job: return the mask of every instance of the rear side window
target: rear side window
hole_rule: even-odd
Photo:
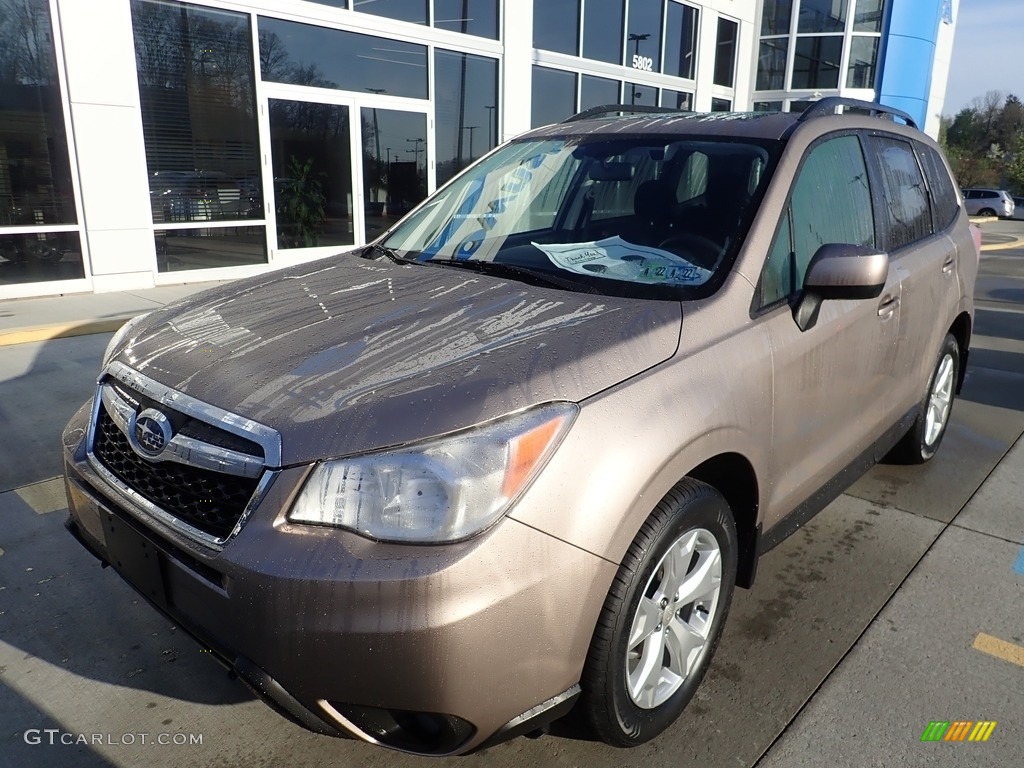
[[[869,140],[880,167],[881,175],[883,206],[887,226],[886,249],[892,251],[932,235],[932,219],[927,190],[917,159],[909,142],[889,137],[871,136]]]
[[[809,262],[821,245],[835,243],[874,246],[875,230],[868,175],[859,139],[851,134],[830,139],[811,147],[798,173],[787,209],[769,254],[761,280],[761,305],[766,306],[788,296],[794,295],[801,289]]]
[[[931,195],[932,203],[934,227],[935,231],[942,231],[953,223],[959,212],[959,203],[956,191],[942,158],[936,150],[929,146],[918,143],[917,147],[922,161],[922,165]]]

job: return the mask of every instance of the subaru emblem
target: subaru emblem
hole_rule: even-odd
[[[132,447],[138,454],[146,458],[155,458],[161,454],[172,437],[172,428],[169,420],[166,415],[152,408],[147,408],[137,415],[129,431],[129,440]]]

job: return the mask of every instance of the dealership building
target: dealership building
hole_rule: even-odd
[[[244,276],[316,258],[370,241],[430,192],[502,141],[596,105],[620,103],[705,111],[798,111],[817,98],[841,94],[904,109],[934,136],[942,109],[959,0],[272,0],[0,0],[0,298],[120,290]]]

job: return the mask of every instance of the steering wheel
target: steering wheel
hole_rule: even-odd
[[[712,271],[725,251],[723,247],[710,239],[702,236],[690,233],[678,233],[670,236],[662,241],[658,247],[681,256],[695,265]]]

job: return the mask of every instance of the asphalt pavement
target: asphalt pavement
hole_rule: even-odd
[[[439,762],[458,766],[754,766],[1012,766],[1024,760],[1024,467],[1024,221],[983,224],[986,244],[979,277],[977,322],[965,387],[939,455],[925,467],[877,467],[784,544],[763,558],[754,590],[738,590],[723,640],[708,676],[679,723],[655,742],[631,751],[614,750],[564,729],[539,740],[520,739],[470,757]],[[194,285],[121,293],[0,302],[0,487],[0,764],[7,766],[301,766],[413,766],[426,760],[305,732],[271,712],[182,633],[148,607],[111,570],[104,570],[62,529],[66,510],[59,473],[59,430],[94,387],[99,357],[117,322],[202,287]],[[951,733],[955,723],[996,723],[986,741],[921,740],[932,723],[949,723]]]

